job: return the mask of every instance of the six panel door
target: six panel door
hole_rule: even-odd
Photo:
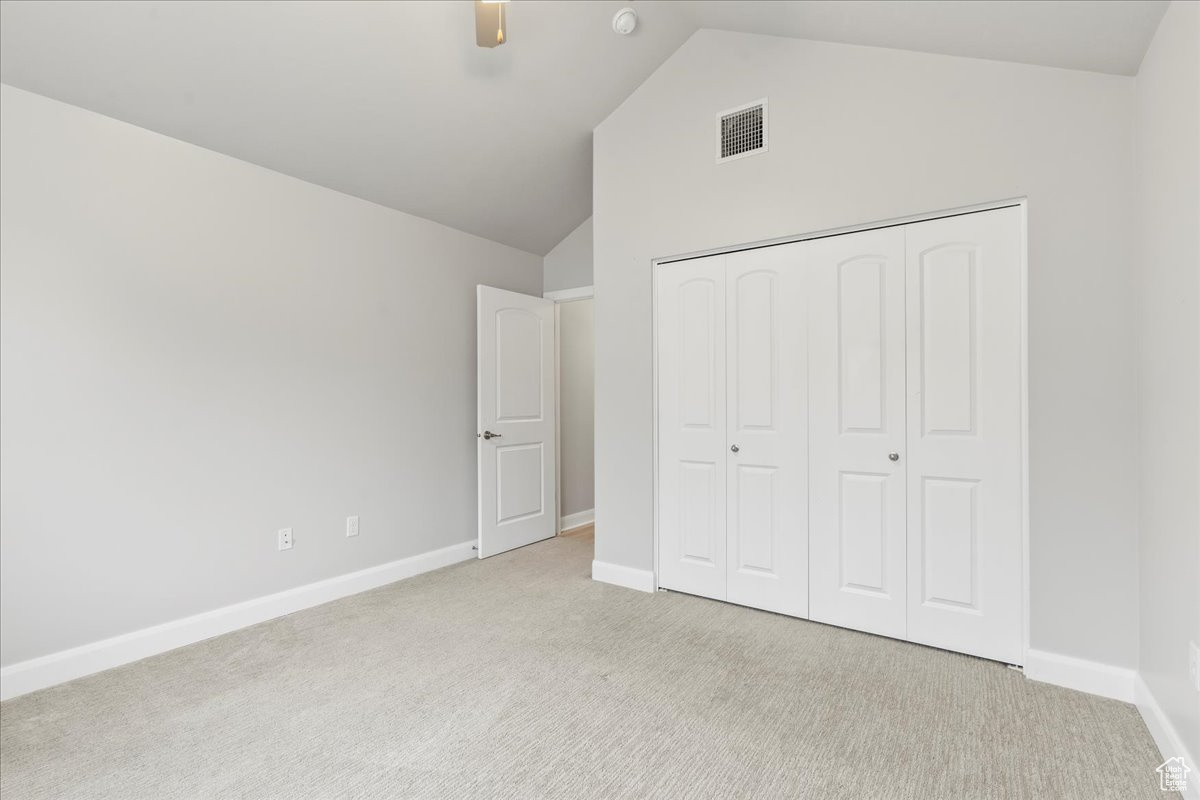
[[[658,269],[657,295],[659,484],[659,584],[663,587],[721,600],[726,599],[726,492],[725,255],[661,265]]]
[[[727,467],[727,601],[796,616],[808,615],[806,428],[806,307],[801,245],[787,245],[729,254],[726,265]]]
[[[1012,207],[988,212],[956,216],[906,226],[908,445],[908,640],[1010,663],[1021,663],[1022,502],[1020,210]]]
[[[905,352],[904,229],[897,227],[808,241],[805,260],[809,277],[810,331],[809,435],[810,439],[810,595],[811,619],[902,639],[906,633],[905,480]]]

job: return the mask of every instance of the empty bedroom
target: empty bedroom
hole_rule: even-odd
[[[441,798],[869,798],[873,800],[1200,799],[1200,0],[0,0],[0,795],[6,800]]]

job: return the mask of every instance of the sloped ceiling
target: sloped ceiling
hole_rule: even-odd
[[[0,1],[0,81],[537,254],[544,254],[591,213],[591,130],[700,27],[708,27],[1134,75],[1167,2],[899,2],[676,2],[616,0],[541,2],[514,0],[509,7],[509,44],[490,50],[475,47],[471,1],[439,2],[198,2]],[[642,22],[634,35],[622,38],[610,30],[612,14],[626,4],[637,8]]]

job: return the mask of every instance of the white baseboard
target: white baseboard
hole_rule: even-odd
[[[1024,673],[1027,678],[1118,700],[1133,704],[1136,669],[1124,668],[1048,652],[1030,649],[1026,654]]]
[[[462,543],[232,605],[0,668],[0,701],[105,670],[331,601],[375,588],[442,567],[473,558],[475,540]]]
[[[1200,763],[1194,759],[1197,754],[1189,753],[1181,737],[1159,705],[1140,673],[1135,679],[1135,702],[1142,717],[1164,760],[1181,755],[1193,772],[1188,776],[1186,791],[1182,794],[1186,800],[1200,800]]]
[[[582,511],[567,515],[559,519],[558,531],[562,532],[594,523],[594,508]]]
[[[649,570],[642,570],[594,560],[592,564],[592,579],[598,581],[650,593],[656,592],[654,573]]]

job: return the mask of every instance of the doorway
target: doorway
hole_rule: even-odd
[[[558,429],[558,535],[587,536],[592,533],[594,522],[594,346],[593,287],[547,292],[543,297],[554,301],[556,356],[556,397]]]

